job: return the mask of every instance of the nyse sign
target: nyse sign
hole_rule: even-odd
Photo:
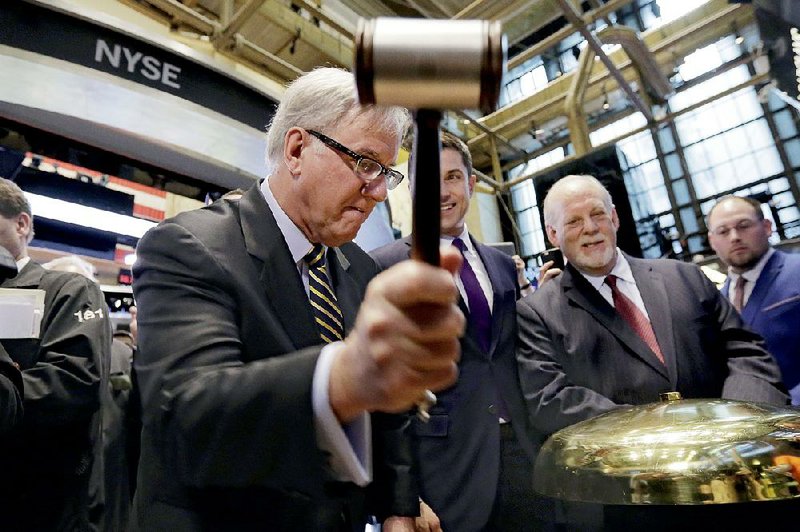
[[[151,81],[157,81],[169,87],[180,89],[179,77],[181,72],[181,68],[168,62],[118,44],[109,45],[104,39],[98,38],[96,42],[94,61],[101,64],[106,62],[116,69],[125,69],[128,73],[140,75]]]

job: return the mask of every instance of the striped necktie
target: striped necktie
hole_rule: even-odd
[[[342,340],[344,336],[343,331],[343,319],[341,311],[338,306],[336,297],[330,285],[325,262],[325,248],[320,244],[314,244],[312,250],[304,256],[304,261],[308,264],[309,272],[309,298],[317,326],[319,330],[321,339],[326,343]]]
[[[643,312],[637,307],[635,303],[621,292],[617,286],[617,276],[613,275],[608,275],[605,280],[611,289],[615,309],[620,315],[644,341],[662,363],[666,363],[664,357],[656,338],[651,322]]]

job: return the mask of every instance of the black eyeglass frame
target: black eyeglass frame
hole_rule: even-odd
[[[370,183],[383,174],[385,177],[386,185],[388,190],[392,190],[398,186],[403,180],[405,176],[401,172],[388,168],[371,158],[359,154],[350,149],[324,134],[314,130],[308,129],[308,133],[315,137],[329,147],[353,159],[356,163],[356,175],[367,183]],[[363,161],[368,161],[375,164],[380,168],[379,172],[370,178],[364,177],[364,169],[358,170]]]

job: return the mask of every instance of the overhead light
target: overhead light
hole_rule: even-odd
[[[608,95],[604,86],[603,91],[604,99],[602,105],[602,109],[605,111],[609,110],[610,106]]]
[[[741,45],[744,41],[744,37],[739,34],[736,34],[735,39],[735,44],[737,45]]]
[[[25,192],[35,217],[50,219],[81,226],[134,237],[141,238],[147,230],[157,225],[155,222],[102,210],[41,195]]]

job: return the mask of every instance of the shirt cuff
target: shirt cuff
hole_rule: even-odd
[[[338,352],[343,346],[342,342],[335,342],[323,347],[316,365],[312,383],[312,402],[317,443],[320,449],[327,452],[329,456],[329,464],[337,480],[353,482],[359,486],[365,486],[372,481],[372,452],[370,415],[365,412],[348,424],[342,425],[337,419],[331,407],[329,397],[329,379],[333,361]]]

